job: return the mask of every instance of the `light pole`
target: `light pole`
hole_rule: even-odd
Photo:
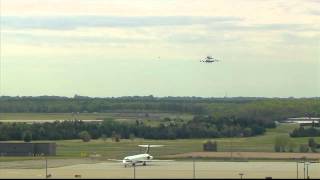
[[[310,163],[306,163],[307,169],[307,179],[309,179],[308,166],[309,168]]]
[[[304,180],[305,178],[305,168],[306,170],[305,165],[306,164],[304,160],[303,164],[304,162]]]
[[[45,174],[46,180],[48,177],[48,163],[47,156],[45,156]]]
[[[133,169],[134,173],[133,174],[135,180],[136,178],[136,166],[134,162],[133,164]]]
[[[243,173],[239,173],[240,179],[243,179],[243,175],[245,175]]]
[[[298,167],[299,161],[297,159],[296,166],[296,170],[297,180],[299,178],[298,173]]]
[[[232,136],[231,134],[230,141],[230,152],[231,160],[233,160],[233,155],[232,142]]]
[[[230,152],[231,160],[233,160],[233,146],[232,142],[233,138],[232,140],[233,136],[233,119],[231,119],[231,123],[230,134]]]

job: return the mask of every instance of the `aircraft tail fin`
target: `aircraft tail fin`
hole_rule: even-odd
[[[146,149],[145,153],[148,154],[149,154],[151,146],[152,147],[161,147],[164,145],[137,145],[140,147],[145,147]]]

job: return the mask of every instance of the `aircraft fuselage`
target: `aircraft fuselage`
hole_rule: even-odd
[[[125,167],[128,165],[135,165],[139,163],[142,163],[144,166],[146,163],[146,162],[153,159],[153,156],[152,156],[148,154],[137,154],[139,155],[128,156],[123,159],[123,163]]]

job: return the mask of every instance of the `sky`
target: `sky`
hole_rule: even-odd
[[[0,95],[21,96],[36,96],[45,95],[72,96],[76,94],[95,97],[142,96],[152,95],[160,97],[167,96],[233,97],[241,96],[254,97],[320,97],[320,0],[187,0],[16,0],[1,0],[1,68]],[[209,64],[198,62],[209,54],[221,62]]]

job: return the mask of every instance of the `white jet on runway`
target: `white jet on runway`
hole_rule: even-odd
[[[152,157],[149,153],[151,147],[161,147],[164,145],[137,145],[140,147],[144,147],[146,148],[146,152],[143,154],[141,154],[130,156],[125,157],[123,160],[111,159],[108,160],[113,161],[121,162],[125,165],[123,166],[126,167],[129,165],[134,166],[139,163],[142,163],[143,166],[146,166],[146,163],[149,162],[168,162],[173,160],[159,160],[153,159],[153,155]]]

